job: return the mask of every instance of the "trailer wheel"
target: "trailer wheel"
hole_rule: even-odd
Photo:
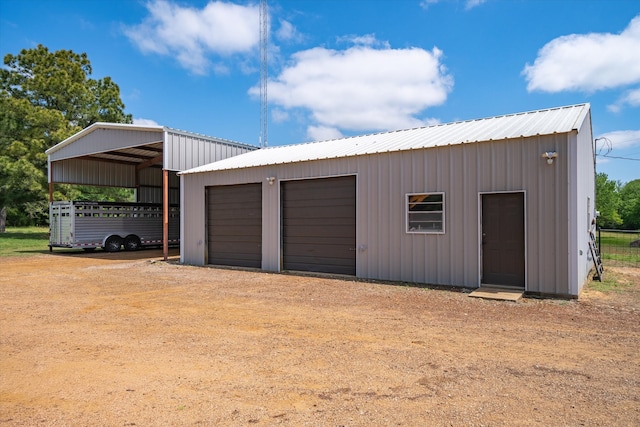
[[[116,235],[111,235],[113,236],[108,237],[106,241],[105,242],[104,249],[108,252],[119,252],[123,243],[123,239]]]
[[[141,247],[141,241],[139,237],[135,235],[132,234],[127,236],[124,241],[124,247],[126,251],[135,251],[140,249]]]

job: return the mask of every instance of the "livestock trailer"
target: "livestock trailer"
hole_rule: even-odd
[[[102,248],[109,252],[117,252],[123,248],[128,251],[136,250],[146,246],[161,246],[163,242],[163,213],[162,204],[146,203],[102,202],[78,201],[55,201],[50,203],[50,234],[49,247],[51,252],[53,247],[78,248],[91,251],[97,248]],[[169,245],[179,245],[179,206],[175,205],[169,207]]]

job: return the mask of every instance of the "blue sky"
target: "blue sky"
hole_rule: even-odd
[[[597,170],[625,183],[640,176],[640,2],[632,0],[269,0],[269,146],[281,145],[521,112],[586,102],[591,102],[594,138],[599,138]],[[257,145],[260,141],[260,100],[259,2],[139,0],[0,0],[0,53],[4,55],[43,44],[51,51],[65,49],[87,53],[93,67],[93,79],[109,76],[120,86],[122,99],[137,123],[161,125]]]

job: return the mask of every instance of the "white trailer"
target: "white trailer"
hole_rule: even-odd
[[[78,248],[90,251],[100,247],[109,252],[119,252],[123,246],[125,250],[131,251],[146,246],[160,246],[163,242],[163,211],[162,204],[103,202],[69,201],[55,201],[50,204],[50,238],[49,247],[51,252],[53,247]],[[169,231],[168,245],[179,245],[179,206],[174,205],[169,207]]]

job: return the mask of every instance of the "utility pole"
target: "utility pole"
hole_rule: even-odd
[[[269,23],[269,17],[268,13],[267,0],[260,0],[260,147],[267,147],[268,143],[268,98],[267,93],[268,71],[268,45]]]

